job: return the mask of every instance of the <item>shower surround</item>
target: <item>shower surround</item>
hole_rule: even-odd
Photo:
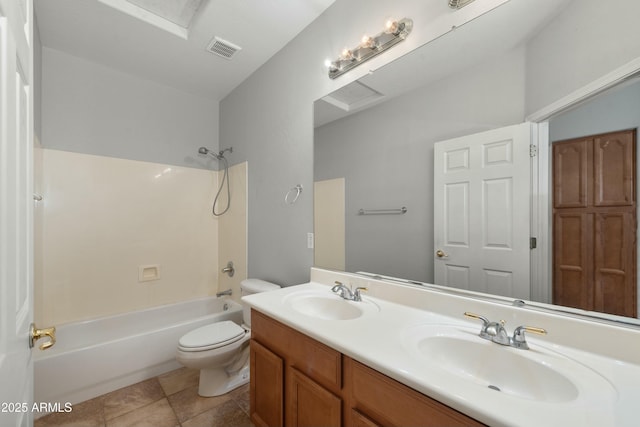
[[[215,294],[219,290],[238,287],[246,272],[246,162],[231,168],[232,209],[223,217],[213,218],[210,209],[218,182],[218,173],[214,171],[38,148],[36,156],[36,190],[45,198],[36,205],[36,251],[35,316],[37,324],[55,325],[129,312]],[[239,273],[230,281],[219,276],[219,264],[233,259]],[[158,280],[140,281],[140,267],[158,266]],[[226,245],[230,232],[239,242]]]

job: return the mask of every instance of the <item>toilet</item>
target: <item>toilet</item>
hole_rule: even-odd
[[[250,329],[250,307],[243,305],[243,326],[239,325],[230,320],[217,322],[192,330],[180,338],[176,357],[177,361],[186,367],[200,370],[199,385],[199,396],[208,397],[221,395],[249,382],[249,340],[251,336]],[[241,292],[242,296],[279,289],[281,286],[259,279],[246,279],[241,282]]]

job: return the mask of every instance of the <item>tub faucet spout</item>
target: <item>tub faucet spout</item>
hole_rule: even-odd
[[[227,296],[231,296],[232,294],[232,289],[229,289],[224,291],[218,292],[216,293],[216,297]]]

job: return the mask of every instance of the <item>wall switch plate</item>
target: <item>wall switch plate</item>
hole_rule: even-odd
[[[314,247],[314,233],[307,233],[307,248],[309,249],[313,249]]]
[[[141,282],[151,281],[160,279],[160,265],[144,265],[139,267],[139,272],[138,281]]]

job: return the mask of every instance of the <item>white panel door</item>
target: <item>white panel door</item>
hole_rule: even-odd
[[[530,240],[530,157],[531,123],[517,125],[436,143],[434,147],[434,236],[435,284],[529,300]]]
[[[33,378],[31,351],[28,344],[29,328],[33,318],[32,307],[33,273],[33,133],[32,80],[33,74],[32,55],[32,0],[0,0],[0,380],[0,410],[0,426],[27,426],[32,424]]]

